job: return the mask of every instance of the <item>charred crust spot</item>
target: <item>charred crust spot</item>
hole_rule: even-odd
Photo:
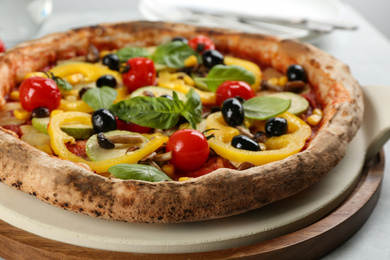
[[[95,210],[93,212],[97,217],[101,216],[101,213],[99,211]]]
[[[104,207],[100,204],[98,204],[99,209],[100,208],[102,208]]]
[[[54,192],[53,197],[57,197],[57,193],[55,193]]]
[[[49,199],[49,197],[45,197],[45,200],[48,201]]]
[[[69,206],[68,203],[64,203],[63,205],[64,207],[68,207]]]
[[[12,186],[18,189],[20,189],[23,183],[22,182],[18,180],[17,182],[16,180],[16,182],[12,184]]]
[[[33,192],[32,194],[33,196],[37,196],[36,192]]]
[[[162,220],[163,218],[164,217],[160,216],[156,219],[158,220]]]
[[[79,210],[79,212],[83,212],[84,210],[84,209],[80,207]]]

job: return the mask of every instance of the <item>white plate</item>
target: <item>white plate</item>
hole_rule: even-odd
[[[179,9],[181,7],[199,10],[203,10],[207,12],[231,12],[238,13],[242,15],[259,16],[270,16],[290,18],[307,18],[314,19],[318,21],[342,21],[344,14],[344,5],[337,0],[275,0],[271,1],[267,0],[247,0],[233,1],[217,0],[213,1],[207,0],[188,1],[176,0],[141,0],[139,4],[139,11],[146,19],[154,21],[162,20],[179,22],[187,19]],[[311,39],[320,36],[320,33],[310,32],[306,30],[277,25],[273,25],[265,23],[259,23],[259,27],[255,28],[254,26],[244,25],[234,21],[224,22],[209,18],[196,23],[201,25],[223,27],[237,29],[245,31],[275,35],[284,38],[290,38]]]

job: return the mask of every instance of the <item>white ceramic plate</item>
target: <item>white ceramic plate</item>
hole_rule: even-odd
[[[139,4],[139,11],[145,18],[154,21],[162,20],[179,22],[188,20],[188,16],[183,14],[179,7],[201,10],[207,12],[231,12],[238,13],[242,15],[259,16],[270,16],[290,18],[308,18],[320,21],[341,21],[344,16],[344,5],[337,0],[275,0],[271,1],[267,0],[249,0],[231,1],[217,0],[213,1],[205,0],[190,1],[174,0],[141,0]],[[319,36],[322,34],[300,29],[283,26],[264,23],[258,23],[258,27],[244,25],[234,21],[224,21],[209,18],[201,21],[197,21],[197,24],[208,26],[226,27],[245,31],[275,35],[284,38],[290,38],[311,39]]]

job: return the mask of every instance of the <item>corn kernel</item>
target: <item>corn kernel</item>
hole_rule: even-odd
[[[195,86],[195,82],[189,75],[185,75],[183,78],[184,82],[188,85]]]
[[[62,110],[56,109],[52,111],[51,112],[50,116],[51,118],[60,113],[61,113],[65,112]]]
[[[278,85],[279,80],[277,79],[279,78],[274,77],[269,79],[268,80],[267,82],[272,85]]]
[[[277,85],[281,86],[285,86],[288,81],[288,78],[285,76],[283,76],[278,79],[278,84]]]
[[[321,109],[317,108],[315,109],[314,109],[312,114],[318,115],[322,117],[323,117],[323,111]]]
[[[258,143],[260,148],[260,151],[264,151],[268,149],[267,148],[265,144],[266,143]]]
[[[84,76],[84,75],[80,73],[76,73],[71,75],[70,75],[65,78],[65,80],[69,83],[74,86],[75,85],[83,82]]]
[[[44,145],[40,145],[36,146],[36,148],[50,155],[53,155],[53,152],[50,146],[51,145],[46,144]]]
[[[175,172],[175,168],[173,164],[169,163],[162,166],[162,168],[163,172],[170,177],[173,178],[173,176]]]
[[[12,91],[10,94],[10,99],[13,101],[19,101],[19,91]]]
[[[180,176],[179,181],[185,181],[193,179],[193,177],[181,177]]]
[[[322,116],[315,114],[313,114],[307,118],[307,121],[309,125],[313,126],[317,126],[320,122],[322,120]]]
[[[31,112],[26,111],[26,110],[21,109],[17,109],[15,110],[14,111],[14,115],[17,119],[22,120],[27,120],[31,118]]]
[[[76,101],[77,99],[77,97],[72,95],[69,95],[65,97],[65,100],[70,101]]]
[[[194,55],[192,55],[190,56],[184,60],[184,65],[187,67],[191,67],[197,65],[198,61],[196,56]]]

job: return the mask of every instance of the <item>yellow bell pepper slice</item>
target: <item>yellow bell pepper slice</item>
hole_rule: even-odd
[[[60,126],[63,124],[71,122],[79,122],[83,124],[91,125],[91,115],[86,113],[78,112],[66,112],[57,114],[51,118],[48,128],[48,131],[52,148],[55,154],[61,158],[76,162],[87,164],[92,169],[98,173],[102,173],[107,172],[108,168],[116,164],[125,163],[131,164],[137,162],[157,149],[164,143],[168,141],[168,137],[159,134],[147,135],[143,135],[150,140],[143,148],[116,158],[99,161],[89,161],[77,156],[69,151],[66,146],[66,143],[74,143],[75,139],[71,136],[67,135],[65,132],[61,131]]]
[[[281,136],[269,138],[265,143],[267,150],[257,152],[238,149],[231,146],[231,139],[227,141],[232,136],[229,134],[224,138],[217,134],[215,138],[210,138],[209,143],[210,147],[219,155],[235,162],[249,162],[257,166],[262,165],[287,158],[289,156],[299,152],[304,147],[306,140],[311,134],[311,128],[303,120],[288,112],[286,112],[278,116],[285,118],[288,122],[288,130],[287,134]]]
[[[228,126],[225,121],[223,117],[221,112],[217,112],[209,115],[206,120],[207,129],[216,129],[214,130],[209,131],[209,134],[213,134],[215,138],[220,140],[225,143],[230,143],[233,137],[237,135],[239,135],[239,131],[236,128]]]
[[[175,73],[171,73],[166,70],[164,70],[159,72],[158,81],[158,85],[172,90],[175,91],[181,92],[185,94],[189,92],[193,88],[199,95],[203,104],[210,105],[215,104],[216,100],[216,94],[213,92],[209,92],[200,90],[190,85],[186,84],[185,80],[180,78],[176,77]]]
[[[227,65],[236,65],[241,66],[250,71],[254,74],[255,78],[255,82],[251,85],[252,88],[255,92],[259,90],[262,76],[262,73],[260,67],[256,64],[250,61],[230,56],[225,56],[224,59],[224,63]]]
[[[71,62],[63,64],[54,67],[50,70],[54,75],[58,77],[65,78],[71,75],[77,74],[79,73],[83,74],[85,83],[92,82],[96,81],[100,76],[109,74],[115,77],[118,82],[122,81],[120,73],[116,71],[111,70],[104,66],[98,64],[94,64],[82,62]]]

